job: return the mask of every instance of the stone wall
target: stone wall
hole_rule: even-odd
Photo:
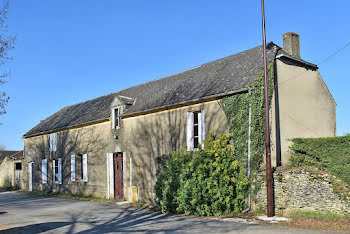
[[[297,211],[333,212],[334,213],[348,215],[350,214],[350,189],[345,183],[339,180],[325,171],[314,167],[305,167],[299,168],[280,169],[274,173],[274,190],[275,198],[274,202],[276,215],[287,215],[292,212]],[[253,196],[252,209],[256,211],[261,211],[265,209],[266,205],[266,195],[265,174],[263,173],[256,176],[253,189],[252,190],[258,192]]]

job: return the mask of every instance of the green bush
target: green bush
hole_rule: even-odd
[[[293,166],[301,166],[305,165],[310,166],[315,166],[327,169],[329,171],[334,175],[342,180],[350,186],[350,136],[343,136],[341,137],[313,138],[298,138],[292,139],[293,144],[290,148],[292,152],[291,161]]]
[[[248,191],[248,182],[244,168],[240,164],[235,155],[233,145],[229,144],[231,139],[230,135],[222,135],[216,138],[211,131],[205,143],[205,149],[200,149],[192,152],[182,151],[175,152],[171,155],[163,159],[161,169],[157,176],[157,182],[155,186],[157,201],[160,209],[165,212],[192,214],[200,216],[206,216],[227,214],[241,212],[245,207],[244,201]]]

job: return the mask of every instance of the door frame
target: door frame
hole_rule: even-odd
[[[114,191],[115,193],[114,186],[114,159],[113,155],[117,153],[122,153],[123,155],[123,196],[125,200],[126,194],[126,152],[113,152],[115,153],[109,152],[111,153],[107,153],[106,166],[107,164],[107,199],[114,199]]]

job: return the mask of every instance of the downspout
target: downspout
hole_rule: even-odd
[[[248,127],[248,157],[247,170],[248,184],[249,188],[248,197],[248,207],[246,210],[242,211],[242,213],[246,213],[246,212],[250,211],[251,207],[251,169],[251,148],[251,105],[251,90],[250,88],[248,92],[249,98],[249,108]]]

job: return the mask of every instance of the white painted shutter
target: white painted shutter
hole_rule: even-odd
[[[56,160],[52,160],[52,181],[55,182],[55,166]]]
[[[114,176],[113,159],[113,153],[107,153],[107,185],[108,191],[107,198],[110,199],[114,197]]]
[[[72,182],[76,181],[76,170],[75,161],[76,157],[75,155],[71,155],[71,180]]]
[[[53,147],[53,151],[56,152],[57,150],[57,133],[54,133]]]
[[[43,159],[42,162],[42,184],[46,184],[47,182],[47,159]]]
[[[107,153],[106,158],[107,172],[106,170],[107,174],[106,172],[107,176],[107,199],[110,199],[110,188],[109,183],[110,185],[109,180],[109,154],[111,153]]]
[[[53,134],[50,134],[49,137],[49,149],[51,153],[53,150]]]
[[[28,189],[29,191],[33,191],[33,163],[31,162],[29,163],[28,164]]]
[[[112,121],[112,129],[115,129],[115,111],[112,107],[111,111]]]
[[[50,139],[50,151],[52,152],[56,152],[57,148],[57,133],[52,133],[52,135],[51,133],[49,137]]]
[[[86,182],[88,181],[88,161],[87,154],[83,154],[83,181]]]
[[[204,146],[205,132],[205,117],[204,110],[203,110],[199,113],[198,117],[199,125],[199,145],[200,143],[203,150]]]
[[[187,114],[186,131],[186,137],[187,151],[193,150],[194,144],[194,114],[192,112],[188,112]]]
[[[62,160],[60,157],[58,160],[58,183],[61,184],[62,184]]]

